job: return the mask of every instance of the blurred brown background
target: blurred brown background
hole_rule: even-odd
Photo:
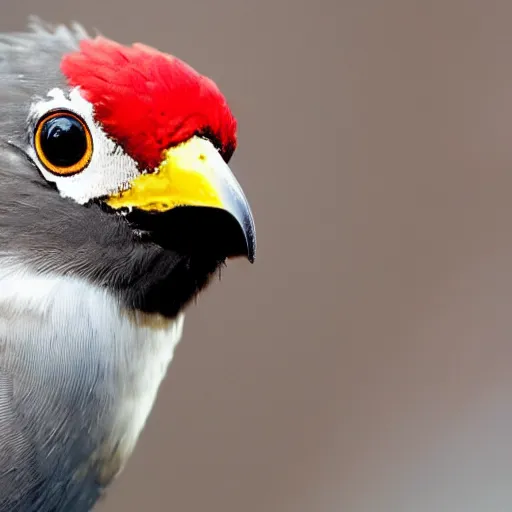
[[[512,2],[489,0],[382,1],[376,0],[87,0],[6,0],[2,5],[0,30],[22,29],[30,12],[59,23],[75,19],[123,42],[141,41],[177,55],[216,80],[229,99],[240,122],[240,148],[231,162],[253,205],[258,231],[259,253],[255,267],[236,261],[189,312],[185,335],[132,461],[99,509],[107,511],[255,512],[512,512],[512,203]]]

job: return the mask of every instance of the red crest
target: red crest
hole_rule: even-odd
[[[65,55],[61,63],[61,69],[71,86],[79,86],[82,94],[94,106],[94,116],[109,136],[123,147],[125,151],[137,161],[142,168],[153,169],[160,163],[163,150],[183,142],[197,133],[210,137],[227,160],[236,148],[236,121],[224,97],[214,82],[179,59],[141,44],[127,47],[102,37],[81,41],[79,51]]]

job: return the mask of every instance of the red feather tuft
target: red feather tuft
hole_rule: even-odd
[[[81,41],[80,51],[65,55],[61,63],[61,69],[71,86],[79,86],[84,97],[93,104],[95,117],[102,125],[108,135],[121,145],[143,168],[152,169],[159,165],[163,150],[186,140],[195,134],[210,136],[219,147],[225,159],[229,159],[236,147],[236,121],[224,97],[213,81],[197,72],[181,60],[141,44],[127,47],[102,37],[93,39]]]

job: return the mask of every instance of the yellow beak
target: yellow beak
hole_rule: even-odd
[[[152,173],[142,174],[133,180],[128,189],[107,198],[106,203],[114,209],[133,208],[147,212],[166,212],[179,207],[199,207],[223,210],[232,216],[242,231],[246,246],[242,252],[252,262],[254,261],[256,245],[254,220],[247,200],[237,180],[213,144],[206,139],[195,136],[185,142],[166,150],[163,159],[156,172]],[[243,254],[231,254],[228,256],[237,256]]]

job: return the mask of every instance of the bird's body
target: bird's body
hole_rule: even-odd
[[[185,307],[208,283],[229,256],[246,256],[252,261],[255,247],[253,219],[242,191],[226,164],[236,147],[235,121],[216,85],[176,59],[141,45],[128,48],[102,38],[90,39],[80,26],[49,28],[35,22],[30,32],[0,36],[0,512],[88,512],[126,463],[143,428],[182,333]]]
[[[109,292],[76,280],[62,277],[42,277],[14,271],[0,272],[0,338],[2,345],[0,369],[0,468],[8,468],[8,474],[0,474],[0,511],[88,510],[100,491],[115,477],[130,455],[152,407],[158,389],[182,332],[183,314],[170,321],[158,315],[127,311]],[[48,484],[68,485],[71,492],[62,493],[59,487],[53,490]],[[16,389],[24,389],[28,393],[18,394]]]

